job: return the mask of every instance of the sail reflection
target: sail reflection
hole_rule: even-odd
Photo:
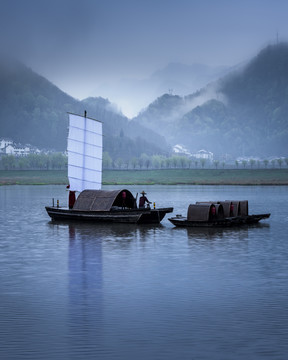
[[[69,284],[68,331],[71,343],[69,346],[72,352],[84,347],[98,351],[105,342],[105,330],[109,317],[105,308],[104,304],[109,303],[110,299],[105,298],[105,293],[109,287],[109,270],[105,275],[104,253],[107,262],[111,265],[109,255],[113,254],[114,260],[118,255],[121,260],[122,255],[127,251],[132,252],[135,247],[139,246],[143,248],[147,245],[149,248],[149,239],[157,235],[158,231],[163,229],[162,225],[148,226],[141,226],[122,224],[106,224],[72,223],[67,226],[69,235],[68,268]],[[76,340],[81,338],[81,344]]]
[[[71,356],[74,351],[79,351],[79,348],[85,348],[96,349],[99,344],[102,343],[103,329],[103,297],[102,293],[103,283],[102,244],[101,234],[97,233],[96,231],[92,232],[89,226],[82,225],[78,226],[70,224],[68,228],[69,234],[69,255],[68,262],[69,284],[68,331],[70,342]]]

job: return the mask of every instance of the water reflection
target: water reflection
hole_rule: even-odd
[[[174,236],[176,236],[177,232],[182,233],[187,233],[187,237],[191,240],[193,239],[212,240],[227,238],[233,238],[233,239],[237,238],[240,240],[244,240],[248,238],[249,232],[253,232],[257,229],[269,229],[271,224],[263,223],[258,223],[260,224],[247,225],[239,227],[225,228],[217,227],[219,228],[205,227],[190,227],[182,228],[176,227],[172,228],[173,233],[174,231]]]
[[[118,251],[131,254],[134,247],[138,244],[142,247],[146,246],[146,242],[157,236],[159,230],[163,229],[162,225],[152,226],[139,226],[123,224],[108,224],[70,223],[69,224],[50,222],[50,225],[55,227],[55,232],[63,232],[64,228],[68,233],[69,246],[68,255],[68,293],[69,295],[68,320],[69,347],[73,353],[84,346],[92,350],[95,354],[105,342],[105,324],[109,316],[105,315],[104,299],[105,287],[104,278],[106,282],[110,286],[108,277],[105,273],[105,260],[103,256],[103,250],[109,254],[114,254],[110,259],[106,254],[106,263],[110,261],[117,261],[116,255]],[[77,340],[81,333],[80,340]]]
[[[167,192],[173,200],[177,213],[186,208],[187,198],[194,200],[206,198],[247,198],[258,207],[253,211],[258,214],[269,203],[270,220],[259,225],[232,229],[217,229],[173,228],[166,217],[160,226],[117,224],[62,223],[50,222],[44,208],[49,187],[0,188],[0,194],[4,201],[0,203],[0,213],[2,217],[0,264],[1,279],[0,284],[0,358],[5,360],[24,359],[34,360],[67,359],[99,359],[104,360],[129,359],[201,359],[205,360],[232,359],[286,359],[288,350],[287,335],[288,314],[287,307],[288,286],[287,239],[287,213],[282,212],[287,200],[287,187],[207,187],[152,187],[149,191],[157,201],[166,198]],[[54,195],[58,187],[50,187]],[[21,197],[22,192],[26,193],[24,203]],[[59,187],[59,195],[64,189]]]
[[[73,225],[68,225],[69,239],[69,257],[68,264],[70,284],[70,292],[75,295],[77,293],[84,294],[93,292],[102,288],[102,239],[100,234],[92,234],[85,228],[77,228]]]
[[[80,349],[87,348],[91,351],[95,351],[103,341],[103,298],[102,293],[103,279],[102,242],[101,233],[95,232],[91,232],[90,228],[85,226],[76,226],[70,223],[67,227],[69,243],[68,260],[68,282],[69,290],[68,323],[67,321],[69,341],[69,348],[71,352],[71,356]]]
[[[168,229],[161,224],[144,224],[138,225],[134,224],[108,223],[97,223],[95,224],[89,223],[57,221],[49,221],[49,227],[50,225],[54,234],[60,236],[63,230],[69,228],[69,233],[70,245],[75,243],[79,244],[80,240],[88,246],[92,240],[95,243],[103,243],[107,246],[115,248],[119,247],[124,249],[130,246],[131,242],[138,241],[143,243],[150,238],[154,239],[159,236],[159,234]],[[77,253],[76,249],[74,253]]]
[[[204,229],[196,228],[187,228],[187,234],[188,238],[192,239],[195,238],[200,238],[204,240],[214,240],[226,238],[235,238],[235,236],[238,238],[243,240],[243,239],[247,238],[248,234],[248,227],[246,228],[229,229],[219,228],[202,228]]]

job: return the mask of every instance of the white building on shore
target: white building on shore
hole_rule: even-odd
[[[214,157],[213,153],[202,149],[202,150],[197,151],[196,153],[192,154],[192,156],[198,159],[206,159],[212,161],[213,159],[213,155]]]
[[[203,159],[213,161],[214,154],[213,153],[206,150],[200,150],[195,153],[191,153],[185,146],[178,144],[173,147],[173,152],[179,155],[181,155],[198,159]]]
[[[28,145],[22,146],[24,145],[16,145],[12,140],[8,139],[0,139],[0,155],[7,155],[22,156],[26,156],[32,153],[38,153],[41,152],[37,149]]]

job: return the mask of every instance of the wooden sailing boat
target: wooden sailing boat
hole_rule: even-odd
[[[101,190],[102,180],[102,122],[91,118],[87,118],[86,110],[84,116],[69,113],[68,155],[68,168],[69,188],[70,192],[81,192],[74,204],[69,207],[51,206],[46,206],[46,211],[52,220],[62,220],[104,222],[138,223],[160,223],[166,214],[173,211],[173,207],[161,208],[137,208],[136,199],[129,190],[125,189],[110,191]]]

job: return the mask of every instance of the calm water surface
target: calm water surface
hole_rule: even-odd
[[[43,206],[51,204],[53,196],[63,205],[67,203],[67,193],[64,186],[0,186],[0,359],[38,359],[191,359],[195,360],[274,359],[286,360],[288,355],[288,211],[288,187],[178,186],[151,186],[145,188],[150,201],[155,201],[157,206],[174,206],[174,214],[185,214],[189,203],[204,200],[249,200],[249,213],[271,212],[271,217],[258,225],[239,229],[197,230],[177,229],[165,218],[160,226],[68,224],[51,222]],[[135,194],[144,188],[131,186],[130,190]]]

